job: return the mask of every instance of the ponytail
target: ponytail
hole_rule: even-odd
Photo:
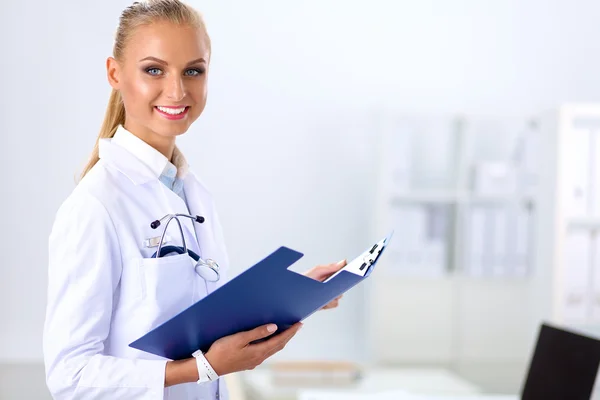
[[[111,93],[103,123],[90,158],[80,177],[81,180],[86,175],[99,160],[99,141],[103,138],[112,138],[114,135],[119,125],[123,125],[125,122],[125,109],[121,97],[120,92],[114,89],[113,89]]]

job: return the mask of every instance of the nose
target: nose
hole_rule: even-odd
[[[184,83],[181,77],[177,76],[173,76],[168,82],[166,92],[167,96],[172,100],[176,102],[180,101],[186,96],[186,91]]]

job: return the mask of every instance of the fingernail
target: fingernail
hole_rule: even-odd
[[[340,261],[336,264],[338,265],[342,265],[345,261],[345,259],[344,259]]]
[[[276,331],[277,330],[277,326],[274,324],[269,324],[267,327],[268,332],[272,332],[271,333]]]

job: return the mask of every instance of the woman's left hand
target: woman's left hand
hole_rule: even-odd
[[[346,260],[342,260],[341,262],[325,265],[321,265],[314,267],[306,272],[304,275],[311,278],[319,281],[323,281],[345,266],[347,264]],[[323,309],[330,309],[335,308],[339,305],[339,301],[344,295],[340,295],[322,308]]]

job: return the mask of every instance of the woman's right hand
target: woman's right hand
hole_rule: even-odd
[[[221,376],[235,372],[253,369],[274,354],[283,349],[288,342],[298,331],[302,327],[302,323],[298,322],[285,331],[269,339],[255,344],[251,343],[257,340],[262,339],[276,332],[277,326],[273,324],[264,325],[249,331],[242,332],[221,338],[213,343],[205,355],[207,360],[218,375]]]

